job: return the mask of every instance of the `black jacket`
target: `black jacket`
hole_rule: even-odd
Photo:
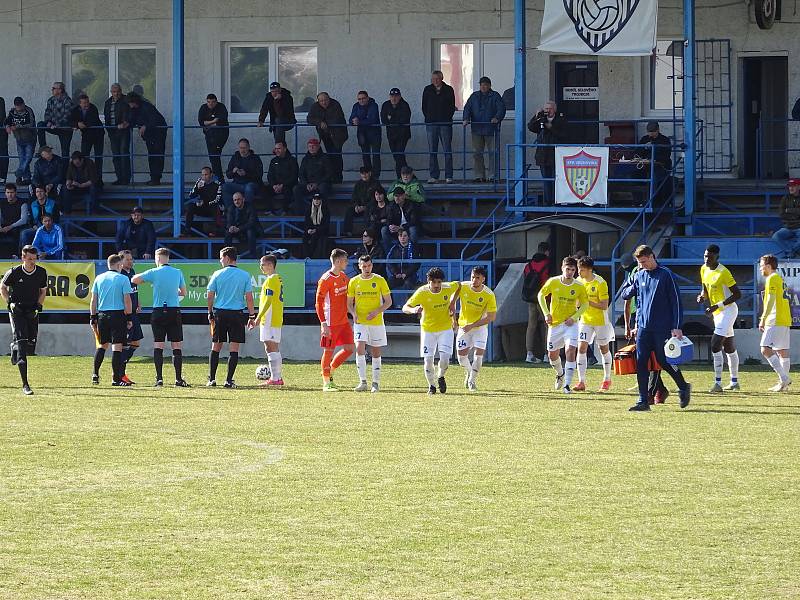
[[[261,183],[263,176],[263,164],[259,156],[251,151],[246,158],[242,157],[237,149],[232,156],[228,164],[226,172],[226,177],[233,180],[233,182],[238,184],[255,183]],[[234,175],[233,168],[245,169],[245,176]]]
[[[131,125],[137,127],[146,127],[145,134],[142,139],[148,140],[157,139],[160,137],[165,139],[167,134],[166,126],[167,124],[165,119],[152,103],[142,99],[141,106],[135,109],[131,108]]]
[[[116,125],[123,123],[130,122],[130,107],[124,97],[121,97],[115,104],[112,97],[110,97],[105,101],[104,108],[104,118],[107,129],[114,130],[116,129]],[[112,106],[115,118],[116,119],[112,119]],[[115,125],[110,125],[115,122]]]
[[[406,226],[420,226],[420,216],[418,204],[407,200],[402,208],[395,202],[387,203],[389,207],[388,218],[388,225],[402,225],[402,217],[405,216]]]
[[[386,133],[387,139],[391,142],[407,142],[411,136],[411,129],[409,125],[411,121],[411,110],[409,105],[406,100],[401,98],[400,102],[395,106],[388,100],[382,104],[380,115],[381,121],[386,127]]]
[[[368,216],[368,227],[376,231],[376,234],[379,234],[382,227],[389,224],[390,205],[395,204],[387,200],[382,208],[378,206],[377,201],[371,200],[367,210]]]
[[[205,134],[213,133],[216,134],[228,133],[227,127],[229,126],[228,113],[226,106],[222,103],[218,102],[213,110],[209,108],[207,104],[202,104],[198,111],[198,124],[202,127]],[[212,126],[203,125],[205,121],[209,121],[215,119],[219,119],[218,125]]]
[[[352,206],[367,206],[374,197],[374,189],[377,183],[373,178],[367,181],[358,180],[355,184],[351,196]]]
[[[291,94],[288,90],[281,88],[281,100],[276,100],[268,91],[262,104],[258,119],[259,123],[263,124],[268,114],[271,126],[295,124],[297,121],[295,115],[293,98]]]
[[[299,169],[296,158],[288,150],[282,159],[275,156],[270,160],[267,177],[267,182],[269,186],[282,184],[286,187],[292,188],[297,184]]]
[[[202,179],[198,179],[189,194],[188,199],[195,201],[200,200],[203,206],[206,206],[215,203],[221,206],[222,185],[215,177],[210,183],[204,183]],[[203,183],[201,188],[201,183]]]
[[[413,242],[409,241],[408,245],[404,249],[398,241],[390,249],[386,257],[387,261],[392,261],[386,264],[388,273],[392,277],[400,273],[405,273],[407,281],[417,281],[417,273],[420,267],[420,263],[407,263],[406,260],[418,258],[415,251]]]
[[[304,156],[300,165],[298,180],[300,184],[305,185],[309,183],[322,184],[331,182],[332,176],[331,170],[328,158],[326,154],[320,150],[316,155],[309,152]]]
[[[655,146],[654,155],[655,161],[668,171],[672,168],[671,154],[672,156],[671,143],[669,138],[660,133],[654,140],[645,134],[639,141],[639,145],[647,145],[651,144]],[[642,158],[651,159],[651,153],[649,148],[636,148],[636,152]]]
[[[119,229],[116,236],[117,250],[129,249],[133,251],[138,251],[138,255],[145,254],[149,254],[153,255],[155,251],[156,239],[155,229],[152,222],[147,219],[143,219],[139,225],[134,224],[133,219],[127,219]]]
[[[536,143],[541,144],[562,144],[567,142],[569,133],[567,120],[562,113],[557,113],[551,123],[551,128],[544,127],[543,113],[540,112],[533,116],[528,124],[528,129],[537,135]],[[535,154],[535,161],[538,166],[555,166],[555,149],[552,145],[551,146],[537,147]]]
[[[327,109],[323,109],[319,102],[316,102],[312,105],[307,114],[307,122],[316,126],[318,134],[323,140],[327,139],[331,141],[338,147],[342,147],[349,136],[346,125],[346,121],[343,110],[339,102],[331,98]],[[321,122],[325,122],[329,126],[327,130],[322,130],[319,126]]]
[[[354,266],[354,272],[357,276],[360,272],[358,266],[358,259],[364,255],[369,255],[373,260],[381,260],[385,258],[385,254],[381,243],[376,239],[374,238],[372,246],[368,247],[363,243],[351,254],[350,258],[355,261]],[[376,263],[373,267],[373,272],[382,275],[385,273],[385,264],[381,263]]]
[[[304,220],[304,236],[308,236],[307,231],[309,229],[314,229],[318,230],[313,234],[317,237],[324,236],[328,236],[330,224],[330,212],[327,205],[324,201],[321,206],[322,216],[320,224],[314,225],[311,218],[311,212],[313,207],[313,203],[307,207]]]
[[[240,209],[233,205],[226,210],[226,221],[227,227],[235,226],[244,229],[258,230],[258,221],[254,207],[244,203]]]
[[[70,113],[70,123],[73,128],[77,128],[79,122],[82,122],[91,129],[80,129],[82,137],[89,139],[98,139],[104,136],[103,124],[100,119],[98,109],[94,104],[90,103],[85,116],[82,113],[80,106],[75,106]]]
[[[455,100],[455,96],[453,88],[444,82],[438,93],[432,83],[426,86],[423,91],[422,100],[422,109],[425,123],[445,123],[452,122],[453,116],[456,110]]]

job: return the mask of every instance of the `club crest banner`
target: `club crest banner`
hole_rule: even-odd
[[[608,169],[609,149],[605,147],[580,147],[560,146],[555,149],[556,170],[555,175],[555,204],[568,204],[581,203],[589,205],[608,205]]]
[[[657,16],[658,8],[657,0],[545,0],[545,9],[541,30],[539,50],[557,53],[623,56],[643,56],[651,54],[656,44]]]

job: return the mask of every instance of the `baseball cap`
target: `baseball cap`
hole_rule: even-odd
[[[390,95],[401,95],[401,92],[399,88],[395,87],[394,87],[390,89],[389,94]]]
[[[309,145],[320,145],[320,140],[316,138],[310,138],[307,143]]]
[[[788,186],[800,186],[800,178],[790,178],[788,181]]]
[[[646,128],[647,132],[655,132],[659,131],[659,123],[656,121],[649,121],[647,124]]]
[[[141,206],[137,206],[133,208],[131,212],[134,213],[142,213],[143,215],[143,209]]]
[[[314,198],[318,198],[322,199],[323,197],[321,193],[320,192],[316,192],[312,195],[312,199]]]
[[[281,86],[278,81],[274,81],[270,83],[269,88],[271,90],[275,89],[279,89],[282,87]]]

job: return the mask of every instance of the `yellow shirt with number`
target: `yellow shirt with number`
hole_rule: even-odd
[[[269,327],[278,328],[282,327],[284,307],[283,288],[282,278],[276,272],[266,277],[262,285],[259,301],[259,308],[258,317],[261,323]]]
[[[575,279],[568,285],[562,282],[560,276],[554,276],[547,280],[539,292],[542,297],[551,296],[549,308],[552,319],[551,327],[557,326],[575,314],[578,306],[587,303],[588,299],[584,286]]]
[[[608,283],[600,276],[596,274],[591,281],[587,281],[580,278],[577,279],[585,289],[589,303],[590,302],[598,303],[604,300],[609,300]],[[589,305],[581,318],[581,322],[587,325],[596,326],[606,326],[609,322],[607,309],[600,309]]]
[[[488,312],[497,312],[497,306],[495,294],[488,286],[484,285],[480,291],[473,290],[471,286],[471,282],[467,281],[461,283],[461,288],[459,296],[460,307],[458,323],[459,327],[463,327],[479,320]]]
[[[707,291],[708,295],[708,300],[711,305],[715,305],[725,300],[730,294],[730,289],[737,284],[729,270],[719,263],[715,269],[711,269],[703,264],[700,269],[701,280]],[[722,309],[716,308],[714,312],[720,311]]]
[[[766,278],[765,282],[764,299],[764,311],[761,317],[765,326],[792,326],[792,321],[788,293],[785,288],[785,284],[781,276],[776,271]],[[776,300],[771,311],[767,313],[767,307],[772,296]]]
[[[373,273],[370,277],[366,279],[359,275],[351,279],[348,284],[347,294],[348,298],[354,298],[357,317],[357,323],[367,325],[384,325],[383,311],[370,320],[367,315],[381,306],[383,302],[383,296],[389,296],[390,292],[388,284],[382,276]]]
[[[431,292],[428,284],[417,289],[407,302],[410,307],[421,306],[423,309],[421,323],[422,332],[433,333],[452,329],[452,321],[449,310],[450,304],[459,284],[455,282],[443,283],[441,291],[437,293]]]

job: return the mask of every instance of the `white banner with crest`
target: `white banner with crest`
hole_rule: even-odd
[[[559,146],[555,149],[555,204],[568,204],[581,203],[589,205],[608,205],[608,177],[609,149],[605,147],[583,147]]]

